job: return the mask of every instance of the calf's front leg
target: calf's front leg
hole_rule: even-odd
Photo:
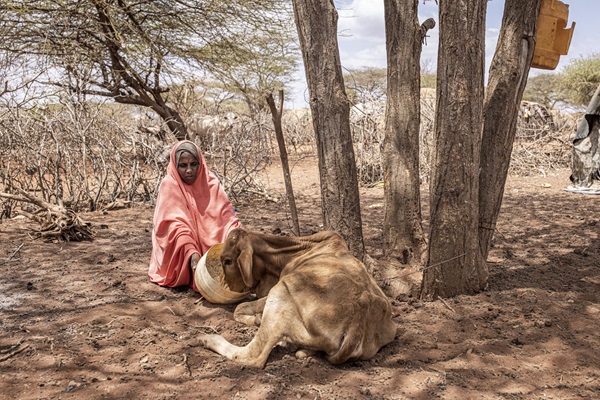
[[[245,306],[239,310],[264,312],[261,324],[252,341],[245,346],[235,346],[218,334],[200,335],[199,340],[204,347],[224,356],[237,363],[248,366],[259,368],[263,368],[273,348],[281,341],[289,338],[296,343],[305,343],[311,339],[304,326],[296,309],[288,306],[290,302],[288,294],[285,288],[281,294],[276,292],[268,297],[269,303],[265,297],[254,302],[244,303],[237,307]]]
[[[264,368],[265,365],[271,351],[277,344],[277,338],[267,335],[257,335],[250,343],[245,346],[237,346],[232,344],[220,335],[214,334],[207,334],[199,336],[199,341],[204,347],[217,353],[239,364],[256,368]]]
[[[235,321],[251,326],[260,326],[261,322],[262,314],[266,303],[267,297],[264,297],[257,300],[240,304],[236,308],[233,315]]]

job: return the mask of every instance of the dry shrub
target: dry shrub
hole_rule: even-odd
[[[294,151],[296,154],[308,152],[316,153],[316,146],[312,121],[311,113],[309,109],[299,109],[297,110],[284,110],[282,117],[282,127],[284,132],[284,136],[288,152]]]
[[[264,183],[257,177],[270,165],[274,149],[273,139],[274,133],[270,114],[262,113],[251,116],[240,115],[233,128],[207,148],[203,149],[204,155],[209,167],[220,179],[227,193],[234,199],[238,199],[242,196],[251,195],[268,196]]]
[[[159,185],[165,173],[168,151],[175,141],[171,134],[160,138],[153,130],[140,130],[135,119],[128,110],[120,106],[89,102],[84,104],[64,101],[51,107],[14,108],[6,107],[0,110],[0,192],[15,193],[21,190],[51,204],[61,204],[73,210],[92,210],[130,204],[134,202],[152,202],[156,197]],[[247,195],[270,196],[258,176],[278,154],[270,113],[239,117],[233,129],[203,151],[210,168],[220,179],[229,195],[234,199]],[[553,169],[570,166],[571,146],[570,139],[578,120],[576,116],[557,112],[549,114],[552,120],[520,119],[509,173],[523,175],[544,174]],[[351,121],[359,182],[365,186],[382,181],[382,148],[384,133],[384,116],[383,112]],[[283,115],[283,128],[288,150],[296,153],[315,152],[316,146],[309,110],[292,111],[286,110]],[[420,174],[423,181],[429,180],[435,106],[435,97],[423,96],[421,105]],[[13,216],[17,202],[3,197],[0,201],[0,218]],[[23,211],[34,212],[29,204],[20,204]]]
[[[0,138],[2,190],[10,192],[17,188],[32,194],[51,204],[63,204],[70,208],[95,210],[100,204],[114,201],[118,198],[135,201],[147,201],[151,199],[162,176],[159,155],[162,150],[160,144],[148,135],[140,135],[134,130],[116,123],[112,115],[114,111],[99,104],[74,105],[64,101],[60,106],[7,110],[2,116],[0,123],[3,134]]]
[[[364,185],[369,186],[375,185],[383,180],[382,166],[383,162],[382,154],[385,131],[385,120],[384,109],[380,107],[374,107],[375,112],[370,112],[351,119],[351,128],[353,137],[359,182]],[[421,94],[421,118],[419,152],[420,172],[421,181],[427,181],[430,175],[431,167],[430,161],[433,148],[435,105],[435,92],[423,90]]]
[[[433,156],[435,111],[435,91],[430,90],[426,91],[422,90],[421,105],[420,109],[421,115],[419,147],[420,180],[424,182],[429,181],[431,173],[431,163],[430,161]]]
[[[51,107],[7,108],[0,110],[0,192],[11,193],[25,192],[50,204],[58,204],[76,211],[126,206],[136,202],[154,202],[160,183],[166,171],[168,150],[176,141],[171,134],[165,142],[160,140],[152,130],[139,131],[134,117],[124,107],[95,103],[76,104],[64,101]],[[210,167],[220,178],[229,194],[235,198],[246,192],[264,194],[264,187],[256,178],[257,174],[269,164],[273,146],[270,141],[271,122],[264,117],[245,120],[216,148],[207,150],[205,154]],[[33,205],[12,199],[0,198],[1,217],[12,217],[19,203],[22,210],[29,213],[37,211]]]
[[[509,174],[522,175],[546,174],[552,170],[571,167],[571,138],[576,128],[580,116],[547,109],[537,103],[523,102],[518,121]],[[358,177],[360,183],[367,186],[375,184],[382,180],[382,150],[384,135],[384,110],[356,116],[350,121],[354,146]],[[431,160],[434,142],[435,90],[421,90],[421,116],[419,157],[420,167],[420,177],[423,182],[429,181],[431,170]],[[298,132],[292,124],[284,128],[284,133]],[[314,136],[311,128],[311,136],[306,135],[306,141],[314,145]],[[293,143],[292,139],[286,138],[289,143]]]
[[[576,128],[579,116],[557,111],[550,111],[537,104],[524,102],[518,117],[517,130],[511,158],[509,174],[513,175],[528,176],[538,174],[544,175],[553,170],[570,167],[571,157],[571,138]],[[430,177],[431,167],[430,161],[433,149],[435,110],[435,98],[424,96],[421,102],[420,163],[422,180],[428,181]]]
[[[577,127],[579,116],[556,111],[546,111],[543,118],[524,118],[522,113],[518,121],[516,136],[511,159],[509,174],[520,176],[545,175],[551,171],[563,168],[569,168],[571,164],[571,150],[572,146],[571,139]]]
[[[383,112],[376,113],[372,112],[364,113],[360,112],[354,113],[351,112],[350,124],[354,146],[357,174],[359,183],[367,186],[375,184],[383,180],[383,172],[382,167],[383,163],[382,152],[383,141],[385,133],[384,114]]]

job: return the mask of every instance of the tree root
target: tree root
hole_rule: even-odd
[[[18,190],[21,196],[0,192],[0,197],[8,198],[13,200],[30,203],[39,207],[39,209],[33,213],[22,212],[22,214],[40,224],[40,230],[34,230],[34,234],[45,240],[74,241],[81,241],[92,240],[94,235],[90,222],[83,221],[79,217],[73,210],[66,208],[61,204],[52,204],[38,198],[22,190]]]

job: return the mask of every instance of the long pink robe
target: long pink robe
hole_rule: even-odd
[[[196,145],[200,160],[199,176],[191,186],[182,181],[177,170],[175,158],[176,149],[183,142],[179,142],[171,149],[170,158],[166,176],[162,180],[157,198],[153,222],[152,241],[153,246],[148,273],[151,281],[163,286],[171,287],[191,285],[197,292],[189,264],[192,254],[196,252],[202,255],[213,245],[224,242],[230,230],[242,226],[232,206],[217,177],[208,170],[204,159]]]

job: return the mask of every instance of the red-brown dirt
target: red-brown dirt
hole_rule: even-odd
[[[140,205],[126,209],[81,214],[94,225],[96,240],[85,243],[47,243],[28,236],[32,223],[21,218],[1,222],[0,229],[0,398],[13,399],[372,399],[551,399],[600,398],[600,197],[563,192],[569,172],[561,171],[547,177],[509,178],[490,262],[489,288],[480,294],[427,303],[408,297],[391,300],[398,329],[396,339],[370,360],[333,366],[320,356],[297,361],[292,347],[274,349],[264,370],[244,368],[194,344],[198,332],[218,332],[236,344],[246,344],[257,330],[232,321],[233,306],[211,305],[190,289],[166,289],[150,283],[147,276],[153,207]],[[303,235],[321,230],[316,158],[308,158],[295,165],[292,175]],[[292,230],[285,202],[238,202],[238,214],[247,228],[267,232]],[[369,253],[376,261],[382,257],[383,188],[361,189],[365,241]],[[275,165],[265,179],[272,192],[283,198],[285,192],[281,173]]]

